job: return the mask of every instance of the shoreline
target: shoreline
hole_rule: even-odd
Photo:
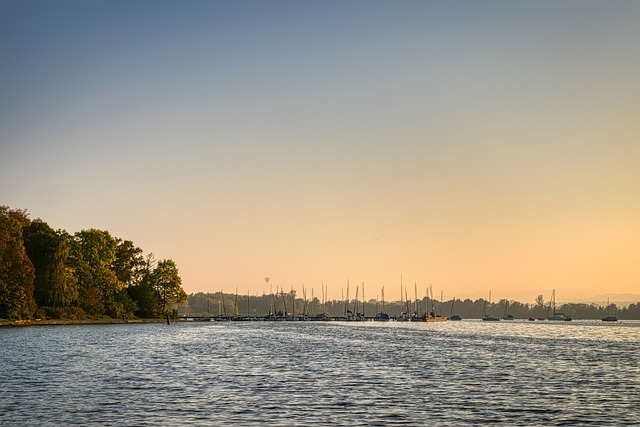
[[[41,325],[45,326],[56,325],[82,325],[105,324],[129,324],[152,323],[165,323],[167,319],[161,318],[149,318],[147,319],[127,319],[123,321],[122,319],[55,319],[33,320],[0,320],[0,327],[10,327],[33,326],[37,326]]]

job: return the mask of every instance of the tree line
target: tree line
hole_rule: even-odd
[[[0,319],[64,318],[73,319],[113,317],[120,318],[165,316],[173,312],[174,305],[187,299],[183,288],[176,263],[170,259],[156,260],[153,253],[146,254],[131,241],[113,237],[108,231],[95,229],[84,230],[71,234],[64,230],[55,230],[41,219],[30,220],[27,211],[0,205]]]
[[[236,317],[235,316],[263,317],[272,312],[279,312],[299,316],[315,316],[323,313],[331,317],[341,317],[349,312],[363,314],[368,317],[373,317],[378,313],[385,312],[393,318],[404,312],[421,316],[429,312],[438,316],[447,317],[457,314],[466,319],[481,319],[484,312],[500,318],[509,314],[517,319],[540,318],[546,319],[554,311],[549,302],[544,301],[543,296],[539,295],[534,303],[523,303],[504,299],[493,303],[481,298],[477,300],[465,299],[453,299],[443,302],[428,297],[407,302],[369,300],[364,302],[352,299],[347,302],[338,300],[322,301],[316,297],[307,299],[298,297],[295,290],[284,293],[256,295],[226,294],[221,292],[209,293],[202,292],[190,294],[184,303],[179,304],[178,310],[181,315]],[[608,315],[616,316],[619,320],[640,320],[640,302],[623,307],[611,303],[608,307],[596,304],[568,303],[559,305],[555,310],[571,316],[575,319],[600,319]]]

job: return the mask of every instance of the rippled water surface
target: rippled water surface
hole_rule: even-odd
[[[99,426],[260,425],[281,426],[426,425],[455,426],[492,424],[532,426],[576,425],[606,426],[640,425],[640,323],[560,322],[495,322],[466,321],[439,323],[232,322],[21,327],[0,329],[0,426],[46,426],[79,425]]]

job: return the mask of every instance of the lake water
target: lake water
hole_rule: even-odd
[[[585,425],[604,426],[640,425],[640,322],[606,324],[599,322],[495,322],[464,321],[440,323],[236,322],[10,327],[0,328],[0,426],[183,426],[263,425],[268,426],[413,426],[518,425],[527,426]]]

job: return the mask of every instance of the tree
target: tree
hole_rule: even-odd
[[[146,263],[142,253],[144,252],[138,247],[134,246],[133,241],[118,239],[118,243],[113,264],[113,268],[118,279],[127,287],[140,283],[146,271]]]
[[[157,291],[151,286],[150,282],[146,281],[146,280],[139,284],[131,286],[126,289],[127,294],[136,305],[134,312],[135,312],[136,316],[144,318],[149,318],[158,316],[160,313],[159,309],[160,305],[160,297]]]
[[[119,317],[125,309],[122,298],[121,292],[124,288],[124,284],[119,280],[113,268],[113,264],[116,258],[116,250],[119,242],[106,231],[91,229],[81,231],[75,234],[75,244],[73,254],[73,261],[79,288],[79,299],[81,307],[89,313],[95,316],[106,315]]]
[[[160,261],[157,266],[152,272],[150,277],[151,283],[153,287],[159,295],[160,308],[162,315],[167,315],[170,306],[187,300],[187,295],[182,288],[182,284],[175,261],[169,259]]]
[[[12,210],[5,206],[0,206],[0,318],[20,319],[33,317],[36,307],[34,296],[34,281],[35,277],[33,264],[28,257],[23,243],[23,231],[30,223],[25,210]]]
[[[535,317],[541,318],[545,318],[547,316],[548,312],[548,308],[545,308],[543,295],[538,295],[535,300],[535,304],[532,310],[532,311],[531,315]]]
[[[55,231],[42,220],[37,219],[31,222],[25,233],[25,245],[27,253],[35,268],[35,288],[34,295],[37,304],[42,307],[67,307],[77,300],[78,296],[77,280],[72,269],[68,263],[71,246],[71,238],[65,231]]]
[[[160,315],[160,296],[158,292],[154,287],[152,281],[152,273],[157,264],[153,253],[150,253],[143,258],[142,265],[140,269],[140,278],[137,283],[129,286],[126,290],[128,295],[137,305],[135,314],[140,317],[155,317]]]

